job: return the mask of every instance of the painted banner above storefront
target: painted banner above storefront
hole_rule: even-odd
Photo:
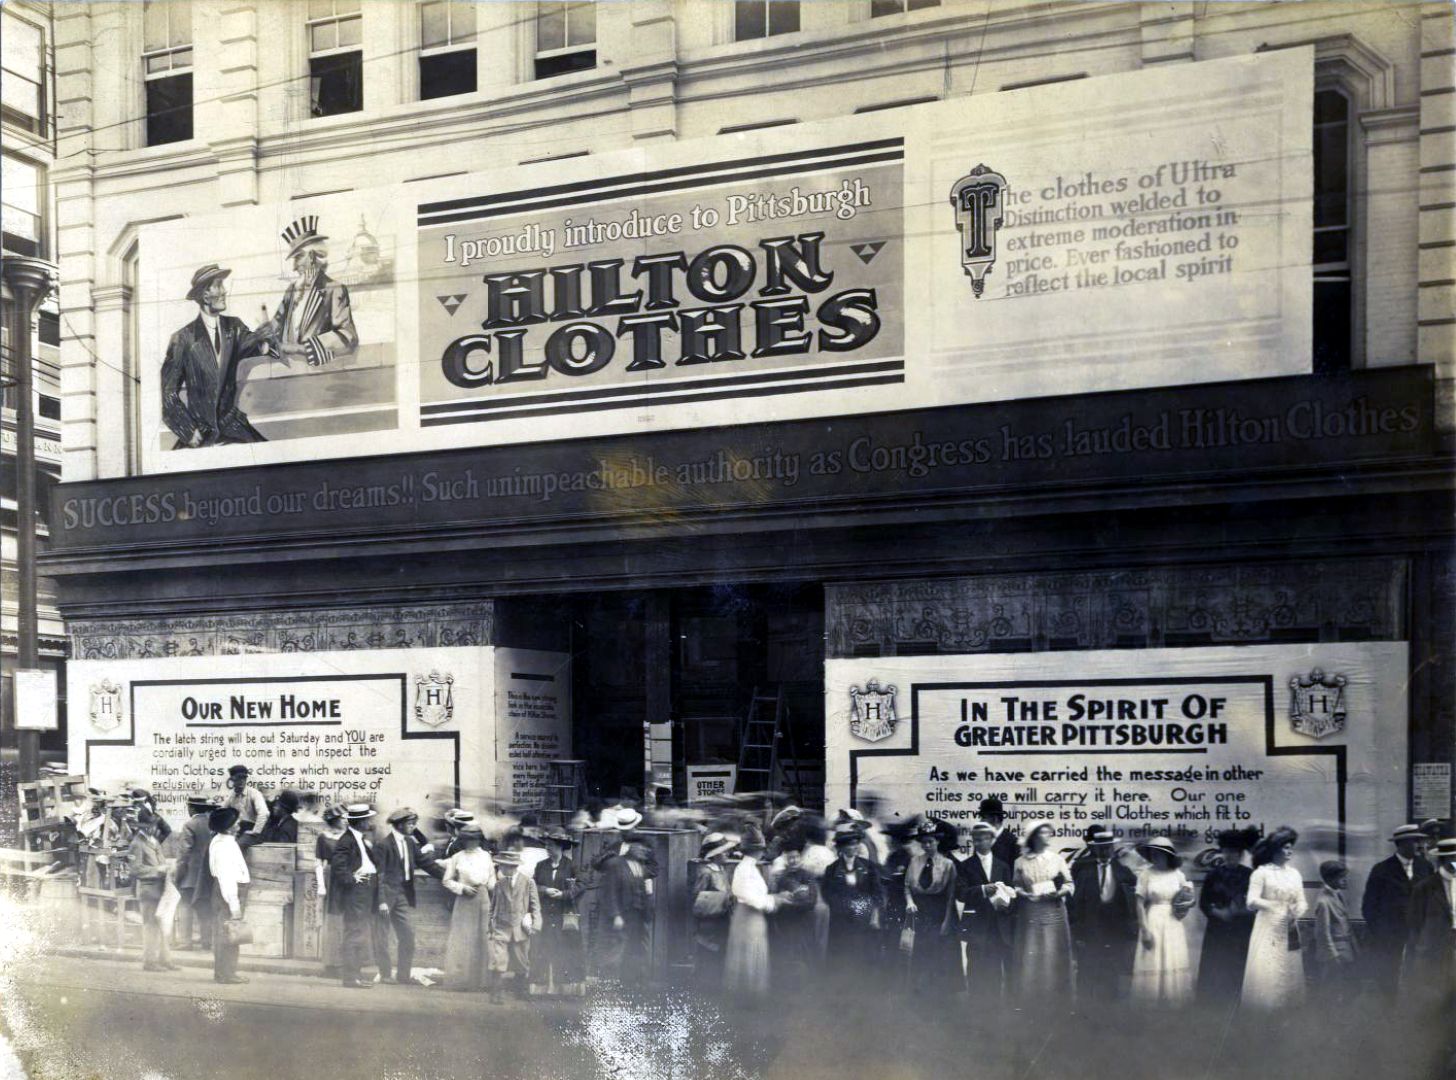
[[[1091,490],[1090,485],[1195,485],[1202,479],[1255,478],[1263,471],[1313,470],[1426,460],[1434,446],[1431,368],[1412,366],[1358,371],[1335,377],[1306,376],[818,419],[733,425],[713,432],[677,431],[591,439],[563,439],[530,447],[502,446],[347,461],[300,462],[272,467],[62,484],[52,494],[50,565],[85,551],[146,556],[151,545],[288,538],[387,540],[398,533],[465,528],[475,535],[504,535],[552,523],[625,522],[665,531],[684,526],[694,514],[775,513],[933,498]],[[260,557],[277,558],[277,547],[267,546]]]
[[[1221,829],[1294,826],[1303,836],[1297,861],[1307,880],[1316,881],[1320,859],[1345,858],[1362,871],[1388,852],[1387,835],[1406,815],[1408,645],[1397,641],[1204,648],[838,659],[826,662],[827,806],[876,805],[884,817],[928,815],[965,828],[975,821],[981,798],[998,797],[1015,832],[1041,820],[1053,823],[1056,848],[1080,848],[1089,825],[1104,825],[1126,845],[1158,835],[1169,836],[1197,870],[1208,868]]]
[[[855,117],[572,158],[385,189],[349,191],[143,226],[138,280],[144,470],[162,472],[716,426],[744,420],[802,418],[1300,373],[1310,364],[1312,54],[1299,49],[1169,68],[895,109]]]

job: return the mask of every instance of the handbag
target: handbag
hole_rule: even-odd
[[[224,944],[229,947],[234,947],[252,943],[254,939],[253,928],[241,919],[229,919],[224,921],[221,928]]]
[[[562,925],[563,932],[580,933],[580,916],[578,912],[574,911],[569,911],[563,914]]]
[[[901,932],[899,944],[900,951],[903,953],[909,953],[913,951],[915,936],[915,930],[913,925],[906,925]]]

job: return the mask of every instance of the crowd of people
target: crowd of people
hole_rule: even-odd
[[[1364,886],[1359,934],[1344,899],[1350,873],[1341,861],[1324,861],[1314,902],[1295,860],[1299,839],[1295,829],[1229,830],[1218,835],[1219,855],[1196,884],[1171,839],[1153,836],[1125,846],[1104,826],[1091,826],[1074,849],[1058,849],[1050,821],[1011,828],[999,801],[989,797],[968,829],[929,818],[878,822],[851,808],[831,821],[791,806],[776,813],[668,814],[673,825],[694,824],[701,838],[690,887],[695,979],[701,987],[750,1000],[874,974],[918,995],[968,993],[979,1000],[1079,998],[1176,1006],[1198,1001],[1264,1011],[1298,1005],[1308,995],[1343,1001],[1367,989],[1428,1001],[1449,1000],[1456,987],[1456,839],[1443,821],[1399,826],[1390,836],[1394,854],[1374,866]],[[650,980],[657,865],[644,828],[653,824],[631,798],[583,811],[569,828],[544,828],[533,819],[483,822],[458,807],[443,815],[444,839],[430,842],[411,808],[393,810],[376,833],[376,810],[365,803],[326,807],[316,841],[314,871],[323,905],[322,964],[347,987],[366,990],[381,981],[413,986],[415,874],[433,875],[453,897],[442,983],[455,990],[582,996],[591,977],[636,987]],[[249,879],[243,847],[270,839],[296,843],[301,797],[284,791],[269,805],[239,765],[223,795],[191,801],[172,870],[162,852],[168,824],[141,800],[129,853],[144,923],[144,965],[173,968],[158,911],[168,873],[183,896],[182,939],[190,944],[194,924],[214,954],[214,978],[235,983]],[[611,830],[589,863],[572,857],[584,829]],[[591,892],[591,928],[584,935],[582,899]],[[1191,932],[1195,908],[1201,919],[1201,941]]]

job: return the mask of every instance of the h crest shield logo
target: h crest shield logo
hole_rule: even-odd
[[[1346,717],[1345,694],[1347,679],[1344,675],[1326,676],[1321,669],[1315,667],[1307,677],[1294,676],[1290,681],[1291,696],[1290,719],[1292,731],[1318,739],[1344,731]]]
[[[880,741],[892,735],[896,727],[895,700],[896,688],[893,684],[883,690],[876,679],[870,679],[863,688],[851,687],[849,693],[851,700],[850,732],[854,736],[869,742]]]
[[[418,721],[432,727],[439,727],[453,719],[453,676],[432,671],[427,675],[416,676],[415,683],[414,713]]]
[[[1003,206],[1008,185],[1005,177],[983,164],[979,164],[951,187],[950,200],[954,210],[956,228],[961,235],[961,261],[964,273],[970,277],[974,295],[978,298],[983,294],[986,276],[991,270],[996,260],[997,232],[1003,225]]]
[[[107,679],[90,687],[91,700],[89,714],[92,727],[99,732],[109,732],[118,729],[123,722],[122,707],[122,694],[120,686]]]

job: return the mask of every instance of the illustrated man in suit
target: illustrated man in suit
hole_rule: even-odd
[[[330,887],[327,895],[330,910],[342,912],[344,927],[342,950],[342,985],[352,989],[372,989],[373,984],[362,979],[362,969],[368,958],[379,890],[378,879],[377,849],[372,837],[374,810],[366,804],[350,804],[345,809],[346,828],[336,844],[330,858]]]
[[[260,331],[268,336],[270,348],[285,360],[301,359],[314,368],[354,355],[358,345],[348,288],[328,276],[327,236],[318,234],[318,217],[310,215],[296,220],[281,234],[295,278],[289,285],[278,309]]]
[[[993,899],[1005,893],[995,887],[999,884],[1011,888],[1013,868],[995,855],[993,848],[997,835],[995,828],[985,821],[975,822],[970,831],[974,852],[958,864],[957,900],[963,905],[959,924],[961,939],[967,944],[967,985],[972,996],[982,1000],[999,998],[1002,992],[1009,958],[1012,925],[1008,907],[1000,907]]]
[[[1380,989],[1393,996],[1398,990],[1403,955],[1409,938],[1408,914],[1412,892],[1416,884],[1434,873],[1432,866],[1423,856],[1426,838],[1419,825],[1409,824],[1397,828],[1390,838],[1395,846],[1395,854],[1372,866],[1362,899],[1362,914],[1367,924],[1369,948],[1366,955],[1371,974]]]
[[[386,818],[392,830],[374,846],[374,860],[378,870],[377,915],[374,925],[374,950],[381,980],[389,982],[393,971],[395,982],[403,986],[413,986],[412,971],[415,943],[411,912],[416,905],[414,874],[417,868],[437,878],[443,878],[444,868],[434,859],[431,845],[421,843],[417,832],[418,816],[412,809],[402,808],[394,811]],[[392,929],[397,942],[397,965],[391,966],[389,938]]]
[[[241,387],[239,372],[241,361],[264,354],[266,331],[250,332],[242,320],[223,314],[227,306],[226,279],[232,271],[210,263],[194,272],[186,298],[198,305],[199,316],[172,334],[161,370],[163,420],[178,440],[173,449],[266,441],[238,406]]]
[[[1115,835],[1102,827],[1089,835],[1091,855],[1075,862],[1072,869],[1074,890],[1068,909],[1077,962],[1078,992],[1089,999],[1107,999],[1118,995],[1125,976],[1129,975],[1139,932],[1135,894],[1137,877],[1115,856]]]

